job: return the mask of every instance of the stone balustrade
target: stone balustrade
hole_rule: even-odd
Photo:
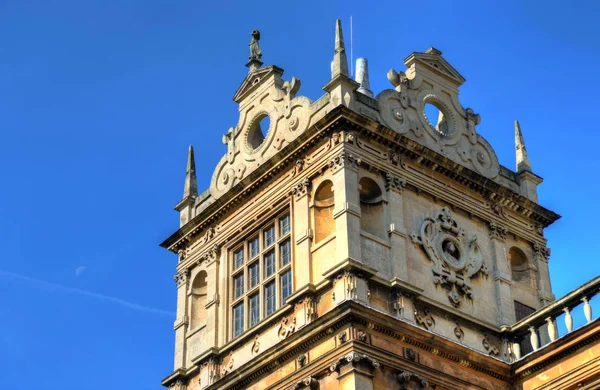
[[[564,320],[567,333],[572,332],[574,323],[572,313],[576,307],[583,305],[583,311],[587,324],[591,323],[593,319],[592,314],[592,307],[589,301],[600,292],[600,275],[559,299],[537,311],[511,326],[502,328],[506,336],[505,339],[509,341],[508,347],[512,349],[512,356],[513,360],[519,360],[522,356],[522,352],[521,347],[526,339],[534,352],[542,347],[542,340],[540,340],[540,335],[547,336],[546,345],[555,341],[560,337],[557,325],[557,318],[564,313]]]

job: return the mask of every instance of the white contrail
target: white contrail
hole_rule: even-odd
[[[2,270],[0,270],[0,278],[1,276],[28,283],[38,288],[49,291],[55,291],[91,297],[94,298],[119,305],[127,308],[144,312],[162,315],[164,316],[175,317],[175,313],[165,310],[149,307],[126,301],[122,299],[101,294],[87,291],[76,288],[64,286],[59,284],[52,283],[41,280],[28,277],[14,273]]]

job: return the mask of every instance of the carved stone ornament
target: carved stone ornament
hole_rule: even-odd
[[[288,388],[289,390],[293,390],[309,388],[318,388],[319,383],[317,379],[311,376],[309,376],[299,381],[294,385]]]
[[[361,164],[361,160],[353,155],[346,152],[347,151],[343,151],[330,160],[329,166],[334,171],[343,167],[351,167],[356,169]]]
[[[174,278],[177,288],[178,288],[183,285],[186,284],[189,278],[190,274],[189,270],[185,269],[187,270],[182,270],[175,275]]]
[[[454,329],[454,334],[457,339],[461,341],[464,339],[464,332],[458,323],[456,323],[456,325]]]
[[[227,359],[226,358],[226,362],[223,363],[221,371],[221,377],[225,376],[226,375],[233,369],[234,365],[233,353],[231,351]]]
[[[504,227],[492,221],[489,223],[490,237],[494,239],[498,239],[504,241],[506,237],[508,230]]]
[[[489,354],[495,356],[499,354],[499,349],[495,346],[491,344],[486,334],[484,337],[482,341],[482,344],[485,350],[488,351]]]
[[[405,371],[401,371],[397,376],[397,380],[401,385],[401,389],[407,389],[415,387],[408,387],[410,383],[416,383],[419,387],[417,388],[423,389],[428,388],[429,384],[427,380],[416,374]]]
[[[259,353],[260,347],[260,343],[258,340],[258,335],[256,335],[253,343],[251,347],[251,351],[253,355],[255,355]]]
[[[350,363],[351,364],[357,364],[362,362],[366,363],[375,369],[379,368],[380,364],[377,360],[370,357],[364,354],[360,354],[356,352],[351,352],[338,360],[334,362],[330,365],[330,371],[333,372],[337,371],[342,365]]]
[[[305,195],[309,192],[312,184],[310,180],[306,177],[305,179],[301,181],[294,186],[291,191],[291,194],[294,195],[297,199],[300,198]]]
[[[387,172],[386,177],[386,190],[395,190],[399,192],[403,192],[402,191],[406,186],[406,181],[404,178],[393,175]]]
[[[295,331],[296,325],[296,318],[293,318],[290,324],[288,325],[289,320],[286,316],[285,318],[283,318],[281,322],[278,330],[278,334],[279,338],[283,340],[284,339],[286,338]]]
[[[307,355],[303,354],[297,358],[297,362],[299,367],[304,367],[307,361]]]
[[[538,244],[533,244],[534,256],[535,259],[538,260],[546,261],[547,262],[551,253],[551,251],[549,248],[542,246]]]
[[[423,327],[428,330],[432,330],[435,326],[435,321],[429,310],[430,309],[425,308],[422,313],[415,309],[414,316],[415,314],[415,319],[419,325]]]
[[[449,290],[448,297],[453,306],[458,307],[463,296],[472,299],[470,279],[480,273],[487,275],[488,271],[483,261],[483,256],[478,244],[476,234],[468,237],[463,229],[459,227],[448,208],[444,207],[435,217],[427,217],[421,226],[420,237],[411,237],[414,243],[422,245],[427,255],[433,264],[432,268],[434,283]]]

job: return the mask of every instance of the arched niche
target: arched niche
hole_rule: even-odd
[[[314,217],[315,239],[315,244],[332,234],[335,230],[335,222],[333,218],[334,201],[333,184],[330,180],[325,180],[320,184],[315,192],[314,201]]]
[[[531,283],[531,271],[527,257],[522,250],[516,247],[511,247],[508,254],[508,258],[510,266],[511,272],[511,276],[513,281],[529,286]]]
[[[207,273],[203,270],[196,275],[191,286],[191,314],[190,312],[191,329],[206,323],[206,310],[207,286]]]
[[[359,182],[359,193],[361,213],[360,224],[361,230],[385,239],[385,226],[384,219],[383,196],[380,186],[372,179],[367,177],[362,177]]]

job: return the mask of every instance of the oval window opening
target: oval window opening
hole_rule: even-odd
[[[270,119],[268,115],[264,115],[261,119],[255,121],[252,126],[248,134],[248,144],[252,149],[256,149],[261,146],[268,132],[270,125]]]
[[[449,127],[446,119],[442,111],[438,107],[431,103],[426,103],[424,109],[425,115],[430,125],[435,129],[441,134],[446,136],[450,135],[449,132]]]

